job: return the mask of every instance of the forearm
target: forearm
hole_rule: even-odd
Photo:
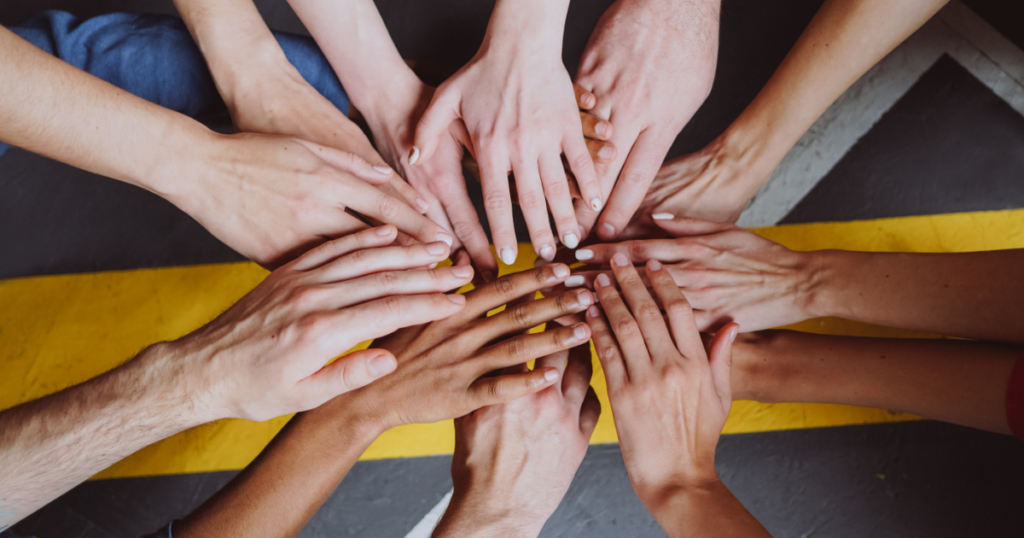
[[[1019,348],[986,343],[944,340],[862,338],[817,335],[787,331],[766,331],[741,336],[734,346],[733,399],[749,399],[769,403],[782,402],[827,403],[866,406],[906,412],[926,417],[1001,433],[1010,433],[1006,416],[1005,397],[1010,374],[1020,352]]]
[[[929,254],[820,251],[812,254],[817,284],[811,294],[809,315],[814,317],[833,316],[862,322],[989,341],[1024,343],[1024,283],[1012,276],[1014,269],[1024,264],[1024,249],[985,252]]]
[[[174,365],[182,359],[172,350],[172,344],[158,344],[147,349],[135,359],[118,368],[85,383],[0,413],[0,528],[13,524],[106,467],[152,443],[216,417],[209,417],[203,402],[190,399],[180,387],[180,370]]]
[[[317,409],[296,415],[257,458],[246,469],[175,528],[175,536],[185,538],[247,536],[285,537],[297,535],[342,480],[369,445],[380,434],[380,429],[345,409],[340,403],[344,396]]]
[[[816,120],[853,83],[936,13],[949,0],[917,0],[905,2],[893,2],[886,0],[827,0],[822,6],[769,81],[724,135],[727,147],[763,173],[765,179]],[[750,185],[754,192],[761,185]]]
[[[373,0],[289,0],[290,4],[323,51],[356,108],[372,123],[388,113],[392,107],[391,100],[395,95],[404,95],[409,88],[416,88],[422,83],[404,62],[393,42]]]
[[[186,117],[136,97],[50,56],[7,30],[0,27],[0,114],[5,119],[0,124],[0,140],[86,170],[140,186],[166,197],[172,196],[181,191],[182,166],[205,146],[212,133],[200,124]]]
[[[241,99],[240,93],[257,91],[261,82],[274,75],[273,70],[279,66],[290,67],[283,51],[251,0],[220,0],[212,1],[190,0],[175,0],[175,5],[206,60],[219,92],[229,108],[233,109],[235,102]]]
[[[489,499],[488,491],[472,493],[463,490],[457,485],[450,502],[445,512],[431,536],[435,538],[455,538],[467,536],[482,538],[536,538],[539,534],[550,514],[535,516],[509,505],[509,499]]]
[[[718,478],[705,483],[683,487],[669,487],[658,493],[649,495],[641,499],[665,532],[671,538],[712,536],[744,538],[749,537],[770,537],[769,533],[743,506]]]

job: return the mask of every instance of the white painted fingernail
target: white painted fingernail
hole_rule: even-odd
[[[585,284],[585,278],[580,275],[575,275],[568,278],[564,283],[566,287],[576,287]]]
[[[671,220],[675,218],[673,214],[669,213],[656,213],[651,216],[653,220]]]
[[[576,325],[573,329],[573,334],[576,340],[581,340],[587,337],[587,333],[586,324],[582,323]]]
[[[514,250],[508,247],[505,247],[500,250],[499,256],[502,262],[507,265],[513,265],[515,261],[517,256]]]
[[[581,249],[576,251],[575,252],[575,256],[577,260],[582,261],[591,260],[594,256],[594,252],[589,249]]]
[[[420,149],[415,145],[410,152],[409,161],[409,165],[415,165],[419,158],[420,154]]]
[[[453,243],[453,238],[446,232],[442,230],[437,232],[435,236],[435,240],[445,242],[450,248]]]
[[[594,197],[590,202],[591,208],[595,211],[600,211],[603,206],[603,204],[602,199]]]
[[[557,371],[552,369],[545,372],[544,376],[546,381],[550,382],[558,379],[559,375]]]
[[[579,237],[574,233],[570,232],[564,236],[562,241],[565,246],[571,249],[573,249],[577,247],[579,243]]]
[[[392,173],[393,170],[389,167],[381,165],[376,165],[378,166],[373,166],[374,170],[383,174],[388,174]]]
[[[539,254],[542,259],[549,261],[553,260],[554,256],[554,251],[553,247],[549,245],[545,245],[540,249]]]
[[[566,266],[562,264],[559,264],[554,267],[553,272],[556,278],[563,278],[569,275],[570,269]]]
[[[417,197],[414,202],[418,208],[421,212],[425,212],[429,209],[429,205],[423,198]]]

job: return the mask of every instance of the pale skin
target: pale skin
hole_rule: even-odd
[[[575,253],[589,264],[602,265],[619,252],[637,264],[653,259],[663,262],[693,306],[699,329],[713,331],[733,320],[749,331],[786,325],[812,318],[831,316],[873,324],[988,341],[1020,344],[1024,341],[1019,329],[1024,323],[1024,305],[1017,299],[1024,295],[1024,284],[1008,276],[1007,270],[1024,262],[1024,249],[966,253],[877,253],[830,250],[804,252],[792,251],[735,225],[685,218],[654,221],[671,239],[634,240],[613,244],[592,245]],[[598,272],[584,270],[566,282],[572,286],[591,285]]]
[[[390,246],[398,234],[394,226],[383,226],[328,242],[275,271],[231,308],[205,326],[178,340],[151,345],[127,363],[87,382],[0,413],[0,526],[13,524],[106,467],[145,446],[191,427],[228,417],[259,421],[314,408],[337,396],[387,376],[396,369],[396,359],[390,350],[375,348],[355,352],[333,362],[326,363],[363,341],[459,313],[466,303],[462,296],[442,293],[469,283],[474,275],[471,267],[424,268],[447,258],[449,248],[443,241],[404,247]]]
[[[715,75],[718,49],[720,0],[618,0],[605,13],[595,29],[585,50],[575,79],[578,84],[598,97],[599,103],[593,113],[616,124],[616,132],[610,140],[618,149],[618,157],[609,164],[596,164],[597,175],[608,202],[602,213],[581,203],[577,207],[578,219],[588,232],[596,226],[597,236],[603,240],[612,240],[622,233],[640,207],[674,140],[710,93]]]
[[[662,167],[646,195],[640,213],[631,227],[646,230],[652,230],[651,215],[662,213],[735,223],[747,204],[801,137],[837,98],[869,69],[934,15],[949,0],[918,0],[907,2],[892,2],[885,0],[827,0],[765,86],[727,130],[701,151],[672,160]],[[614,143],[622,150],[623,144],[613,138]],[[612,117],[620,132],[623,126]]]
[[[398,365],[392,373],[359,390],[348,392],[309,412],[298,415],[245,471],[173,530],[176,536],[295,536],[335,488],[368,445],[383,432],[395,426],[418,422],[433,422],[463,416],[484,406],[503,404],[551,387],[562,379],[560,367],[543,362],[531,371],[509,368],[587,343],[591,332],[584,322],[535,334],[524,334],[526,329],[569,314],[581,312],[594,303],[593,293],[585,290],[533,301],[535,291],[563,280],[570,275],[567,266],[554,263],[544,268],[506,276],[465,295],[465,308],[442,320],[399,331],[374,345],[393,353]],[[503,312],[487,318],[486,312],[524,296],[529,299],[510,306]],[[579,451],[578,439],[570,448]],[[499,375],[487,375],[500,369]]]
[[[569,248],[575,248],[584,235],[577,221],[561,159],[563,154],[576,179],[584,202],[596,212],[604,206],[604,199],[583,137],[579,114],[573,96],[572,81],[561,60],[562,38],[568,6],[568,0],[497,0],[482,46],[472,60],[438,88],[417,126],[410,162],[429,162],[445,132],[456,122],[464,125],[471,149],[480,166],[485,205],[496,253],[505,264],[513,264],[518,255],[507,176],[510,171],[514,173],[520,206],[535,249],[556,248],[556,239]],[[548,209],[557,225],[555,234],[549,227]]]
[[[433,534],[434,538],[463,536],[535,538],[566,493],[585,455],[600,412],[600,403],[589,384],[592,373],[590,346],[586,344],[539,359],[536,368],[553,367],[562,372],[561,382],[536,393],[509,403],[482,408],[456,420],[456,445],[452,468],[454,491],[448,507]]]
[[[461,164],[464,147],[474,148],[462,121],[452,122],[434,134],[432,156],[428,159],[418,158],[414,166],[409,161],[417,125],[435,94],[435,88],[424,84],[402,60],[372,0],[349,0],[343,3],[320,0],[290,0],[290,4],[322,48],[355,106],[367,121],[381,154],[416,190],[426,203],[426,215],[449,230],[465,248],[486,280],[492,280],[498,269],[486,236],[465,187]],[[615,159],[616,151],[612,144],[605,142],[613,133],[610,123],[594,116],[577,113],[590,155],[597,163]],[[576,91],[578,109],[586,111],[594,107],[597,101],[590,92]],[[554,254],[553,242],[534,244],[537,255],[550,261]],[[503,187],[487,182],[485,193]],[[511,205],[500,209],[511,213]],[[507,179],[503,188],[508,193]],[[500,225],[511,227],[510,221]]]
[[[715,449],[731,407],[731,346],[739,327],[730,323],[715,335],[706,350],[688,302],[664,266],[654,260],[646,266],[646,275],[658,300],[651,295],[636,269],[621,253],[613,258],[611,266],[617,288],[606,273],[596,279],[600,307],[589,308],[586,316],[594,334],[594,344],[608,383],[608,394],[625,465],[635,492],[662,528],[670,537],[703,536],[769,536],[766,531],[721,482],[714,467]]]
[[[34,152],[150,190],[178,206],[233,249],[267,267],[277,267],[314,246],[367,226],[346,211],[353,210],[368,218],[396,225],[402,232],[422,242],[453,241],[444,230],[397,199],[374,187],[388,182],[394,172],[376,167],[357,155],[295,138],[249,134],[221,135],[184,116],[142,100],[42,52],[4,28],[0,30],[0,69],[2,73],[0,111],[6,119],[0,127],[0,139]]]

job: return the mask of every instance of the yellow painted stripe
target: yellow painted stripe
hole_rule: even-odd
[[[37,398],[102,373],[134,355],[148,343],[180,337],[207,322],[262,280],[267,273],[250,262],[76,275],[0,280],[0,409]],[[829,248],[878,251],[949,252],[1024,247],[1024,209],[854,222],[782,226],[757,230],[763,235],[797,250]],[[251,461],[288,419],[284,417],[262,423],[228,420],[196,428],[146,448],[98,475],[104,478],[239,469]],[[911,420],[917,417],[880,410],[831,405],[785,404],[767,405],[737,401],[725,430],[729,433],[749,432]],[[423,456],[452,452],[453,443],[451,422],[401,427],[385,434],[364,454],[363,459]],[[832,319],[806,321],[795,328],[814,332],[872,336],[927,336]],[[593,443],[614,442],[616,438],[610,413],[605,412],[598,424]],[[609,410],[601,370],[596,366],[594,383],[605,410]],[[520,249],[521,259],[513,271],[533,265],[529,247]]]

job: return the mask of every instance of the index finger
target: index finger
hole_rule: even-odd
[[[351,186],[355,192],[349,193],[349,200],[344,201],[345,205],[365,216],[383,223],[394,224],[399,230],[420,241],[426,243],[437,241],[442,241],[451,246],[453,242],[452,237],[441,227],[400,200],[381,191],[381,190],[364,183],[360,182]]]
[[[678,350],[685,356],[691,358],[701,356],[704,349],[703,342],[697,329],[692,307],[668,271],[657,260],[652,260],[645,268],[655,294],[661,302],[666,312],[673,337]]]
[[[498,307],[527,294],[531,294],[545,287],[552,287],[565,280],[571,274],[568,266],[561,264],[551,264],[542,267],[527,271],[505,275],[466,294],[467,303],[466,307],[460,315],[462,320],[466,321],[477,318]]]
[[[597,229],[599,237],[606,240],[613,239],[627,226],[633,215],[639,208],[665,158],[675,137],[665,140],[661,134],[649,129],[640,133],[632,147],[622,169],[622,173],[615,186],[599,221]]]

